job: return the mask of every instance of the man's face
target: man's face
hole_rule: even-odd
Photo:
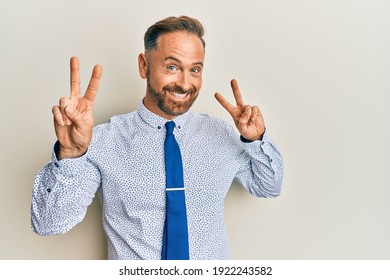
[[[166,33],[159,38],[156,50],[149,51],[144,55],[145,65],[145,69],[144,76],[147,80],[147,93],[144,102],[145,106],[153,112],[167,119],[171,119],[188,111],[198,96],[202,83],[202,74],[204,58],[204,48],[199,38],[195,35],[182,31]]]

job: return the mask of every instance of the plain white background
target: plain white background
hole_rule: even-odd
[[[30,230],[30,202],[34,176],[50,158],[55,136],[52,123],[51,107],[62,97],[69,94],[69,58],[75,54],[80,59],[82,84],[85,90],[94,63],[103,65],[103,74],[95,108],[96,123],[106,122],[110,116],[134,110],[145,93],[145,81],[138,76],[137,55],[143,51],[143,34],[151,24],[168,16],[188,15],[198,18],[206,27],[206,56],[203,89],[193,109],[222,118],[231,123],[230,115],[214,100],[213,93],[219,91],[233,103],[229,80],[237,78],[246,103],[259,105],[264,115],[268,130],[283,154],[285,165],[285,176],[282,195],[275,199],[256,199],[234,184],[226,200],[226,220],[234,259],[390,259],[390,151],[389,147],[390,61],[390,2],[377,0],[348,0],[202,1],[119,1],[89,1],[0,0],[0,118],[1,122],[0,197],[0,259],[104,259],[106,255],[105,239],[101,224],[100,206],[96,198],[91,206],[84,221],[64,236],[39,237]]]

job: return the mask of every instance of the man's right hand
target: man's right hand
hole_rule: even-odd
[[[94,123],[93,112],[94,101],[97,93],[102,72],[102,69],[100,65],[95,65],[88,87],[84,96],[81,96],[80,91],[80,84],[79,61],[77,57],[72,57],[70,61],[70,75],[71,91],[70,98],[66,97],[62,97],[59,101],[59,105],[53,106],[52,110],[54,121],[55,130],[59,143],[59,151],[57,151],[57,158],[60,160],[66,158],[74,158],[82,156],[87,150],[92,138],[92,131]]]

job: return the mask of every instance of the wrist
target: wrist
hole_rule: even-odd
[[[63,147],[59,144],[58,140],[54,147],[55,155],[56,153],[57,160],[61,160],[67,158],[77,158],[82,156],[86,153],[87,149],[88,148],[69,148]]]
[[[240,140],[245,143],[250,143],[258,140],[260,141],[262,140],[265,133],[265,129],[263,132],[263,133],[256,137],[252,138],[247,138],[242,135],[240,135]]]

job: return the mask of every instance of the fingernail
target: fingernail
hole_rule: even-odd
[[[65,108],[65,109],[67,113],[72,114],[73,114],[75,110],[73,106],[69,105]]]

